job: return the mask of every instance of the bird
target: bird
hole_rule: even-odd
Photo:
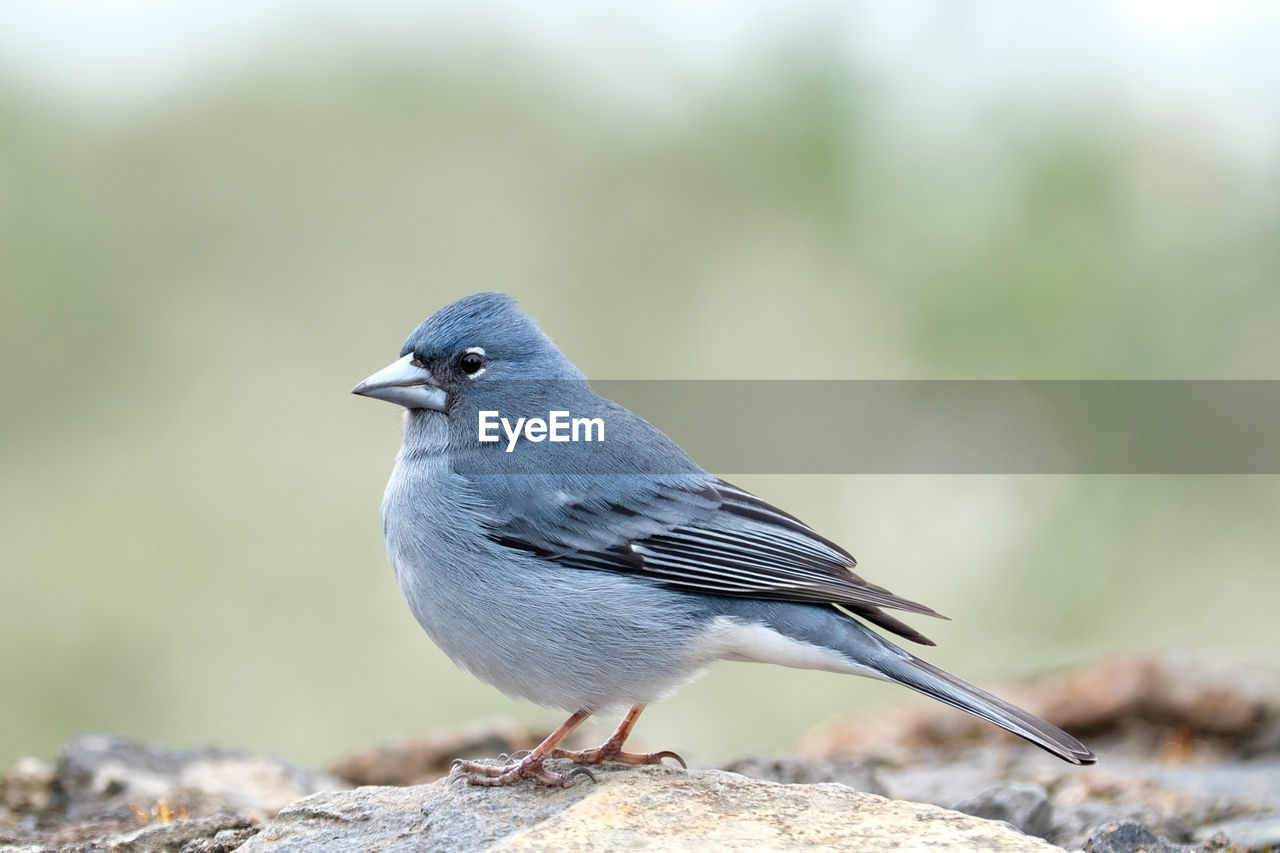
[[[672,439],[637,414],[595,393],[584,375],[510,296],[485,291],[459,299],[436,312],[410,333],[396,361],[358,383],[352,393],[404,407],[403,438],[382,502],[385,550],[410,609],[429,637],[460,667],[510,696],[572,713],[536,748],[490,761],[455,760],[451,774],[469,784],[494,787],[527,779],[567,788],[600,764],[687,763],[673,750],[637,754],[622,748],[642,711],[721,660],[752,661],[862,676],[897,683],[999,726],[1073,765],[1092,764],[1094,752],[1057,727],[945,671],[891,642],[885,634],[927,646],[935,643],[888,611],[937,618],[936,611],[861,578],[850,553],[794,516],[700,468]],[[627,709],[616,731],[595,749],[562,750],[562,741],[592,714]],[[552,441],[558,411],[560,424],[598,419],[603,428]],[[545,766],[550,759],[570,759],[566,773]]]

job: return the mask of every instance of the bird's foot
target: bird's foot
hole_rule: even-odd
[[[523,779],[532,779],[554,787],[571,787],[579,777],[585,777],[597,782],[595,775],[585,767],[576,767],[564,773],[559,773],[548,770],[543,766],[547,756],[536,757],[530,753],[517,760],[513,760],[503,764],[493,764],[457,759],[452,762],[450,780],[460,779],[471,785],[491,787],[504,786]]]
[[[601,746],[586,750],[568,750],[556,749],[551,753],[551,757],[568,759],[579,765],[596,765],[606,763],[617,763],[629,765],[655,765],[670,757],[685,769],[689,768],[681,756],[672,751],[662,751],[647,753],[634,753],[622,751],[621,744],[606,743]]]

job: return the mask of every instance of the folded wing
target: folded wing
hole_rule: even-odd
[[[794,517],[745,491],[708,475],[706,479],[684,478],[660,484],[636,483],[624,501],[592,499],[590,487],[576,496],[559,491],[559,511],[538,513],[547,524],[532,523],[528,507],[495,519],[489,536],[497,543],[572,567],[645,577],[666,587],[692,593],[831,605],[913,641],[932,646],[925,636],[882,610],[886,608],[939,617],[935,611],[864,580],[853,571],[856,562],[850,554]]]

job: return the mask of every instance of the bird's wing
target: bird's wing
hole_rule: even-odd
[[[889,608],[938,617],[935,611],[864,580],[853,571],[856,561],[847,552],[794,517],[743,490],[705,474],[700,477],[632,478],[624,496],[611,492],[608,502],[590,496],[594,489],[561,489],[554,512],[547,511],[545,495],[524,495],[541,506],[531,515],[529,505],[509,507],[490,521],[490,537],[499,544],[572,567],[646,577],[669,588],[703,594],[834,605],[914,641],[932,645],[927,638],[880,609]]]

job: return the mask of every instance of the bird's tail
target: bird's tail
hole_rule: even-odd
[[[1076,764],[1092,764],[1096,760],[1093,752],[1073,737],[1052,724],[904,651],[899,655],[878,657],[873,667],[886,678],[992,723],[1069,762]]]
[[[1091,764],[1096,760],[1092,751],[1061,729],[907,652],[843,611],[815,605],[729,598],[707,599],[716,616],[728,618],[717,622],[722,629],[741,628],[736,635],[723,629],[719,639],[728,644],[720,656],[732,659],[759,661],[873,677],[901,684],[998,726],[1073,764]],[[831,650],[836,656],[815,654],[819,648]],[[784,638],[794,643],[773,641]]]

